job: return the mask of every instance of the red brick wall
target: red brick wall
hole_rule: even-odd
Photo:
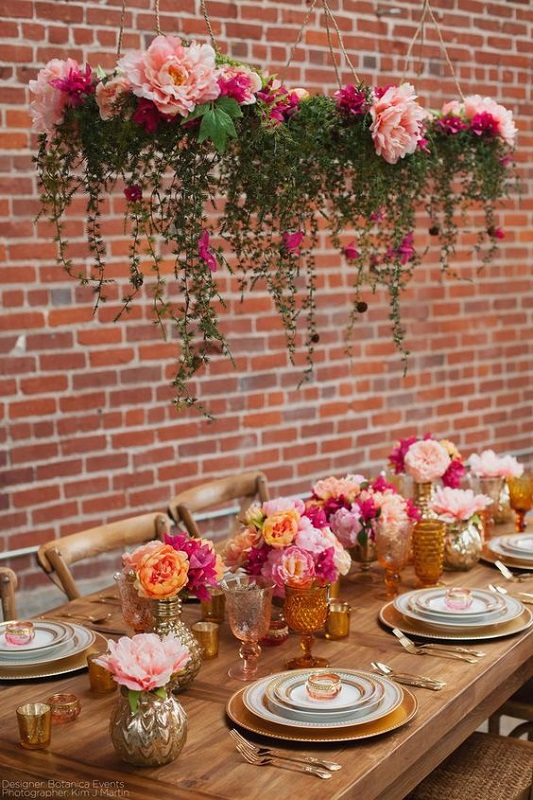
[[[55,248],[47,222],[33,223],[40,205],[32,159],[36,141],[29,128],[29,81],[51,57],[71,57],[110,69],[115,63],[122,0],[71,0],[67,3],[32,0],[0,0],[0,206],[2,481],[0,504],[0,546],[4,550],[34,546],[57,535],[144,510],[163,508],[179,488],[208,477],[252,467],[264,468],[276,492],[304,491],[317,477],[353,469],[372,474],[383,465],[391,445],[400,436],[429,431],[453,439],[466,455],[485,446],[516,452],[531,449],[533,249],[531,55],[533,8],[528,0],[434,0],[433,6],[464,94],[485,93],[513,109],[519,129],[518,156],[524,193],[507,201],[498,220],[506,234],[494,263],[480,272],[468,238],[460,244],[454,265],[461,279],[443,278],[422,221],[416,246],[431,248],[405,297],[404,312],[410,356],[407,375],[390,341],[385,298],[370,298],[370,311],[358,329],[352,364],[345,356],[343,342],[350,276],[327,247],[319,258],[319,321],[321,333],[313,382],[298,388],[305,358],[298,356],[296,369],[288,363],[281,328],[268,299],[258,291],[241,306],[235,293],[230,296],[225,322],[237,368],[217,359],[198,383],[198,392],[218,418],[212,424],[192,412],[176,414],[168,384],[173,373],[174,343],[163,343],[151,323],[147,304],[137,303],[129,319],[113,324],[113,303],[93,319],[90,295],[54,265]],[[433,27],[425,30],[424,44],[406,68],[405,55],[419,18],[421,0],[333,0],[330,4],[355,70],[368,85],[385,85],[406,76],[414,83],[423,104],[435,108],[458,94]],[[309,6],[304,0],[258,2],[207,2],[212,25],[222,51],[283,74],[288,83],[332,93],[337,87],[322,13],[314,11],[289,69],[284,68]],[[207,37],[197,1],[159,0],[162,32]],[[126,0],[123,52],[146,44],[155,28],[149,0]],[[117,217],[111,244],[111,262],[123,275],[126,246]],[[33,557],[11,558],[7,563],[25,575],[23,585],[36,583]],[[71,217],[67,228],[74,254],[82,253],[83,219]],[[399,16],[376,16],[377,7],[401,9]],[[352,81],[351,72],[342,66],[342,81]]]

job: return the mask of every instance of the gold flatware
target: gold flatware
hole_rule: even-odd
[[[71,619],[89,622],[95,624],[99,624],[103,623],[112,616],[111,612],[103,615],[96,616],[90,615],[67,613],[57,615],[63,618]]]
[[[533,578],[533,573],[513,573],[504,563],[497,559],[494,563],[501,573],[507,580],[520,582],[521,581]]]
[[[371,661],[371,666],[375,671],[384,676],[389,677],[399,683],[420,688],[424,688],[436,691],[443,689],[447,683],[424,676],[412,675],[407,673],[397,672],[387,665],[382,662]]]
[[[259,756],[240,744],[236,744],[237,749],[248,763],[258,766],[272,766],[287,769],[301,773],[305,773],[313,775],[323,779],[328,779],[332,777],[332,772],[309,764],[300,763],[286,759],[263,756]]]
[[[489,583],[488,587],[490,591],[506,596],[514,597],[518,599],[523,603],[528,604],[533,604],[533,594],[530,593],[517,591],[518,592],[511,593],[503,587]]]
[[[420,645],[416,644],[406,636],[398,628],[393,628],[392,632],[399,640],[402,645],[408,652],[418,655],[431,655],[465,661],[471,663],[476,663],[480,656],[474,655],[474,652],[480,653],[481,651],[469,651],[465,648],[457,648],[451,649],[451,647],[426,644]]]
[[[236,742],[238,744],[252,752],[258,756],[269,756],[279,758],[286,760],[309,764],[327,769],[331,771],[336,771],[341,769],[341,765],[335,762],[330,761],[309,756],[303,756],[289,755],[284,751],[274,748],[256,745],[246,739],[235,729],[230,729],[229,733]]]

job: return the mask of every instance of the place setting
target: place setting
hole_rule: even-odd
[[[379,612],[379,620],[389,628],[398,630],[405,634],[413,634],[421,637],[460,640],[480,640],[497,638],[525,630],[532,624],[533,616],[520,600],[508,594],[498,593],[482,589],[465,589],[461,587],[434,587],[413,590],[397,596],[394,600],[386,604]]]
[[[498,565],[498,561],[507,567],[522,569],[533,571],[533,533],[520,533],[499,536],[491,538],[485,543],[481,556],[482,560]],[[532,576],[524,576],[524,574],[516,576],[520,579],[525,579]]]
[[[393,730],[407,723],[417,712],[417,700],[411,693],[386,676],[358,670],[314,668],[291,670],[265,676],[234,693],[227,704],[226,713],[232,722],[252,732],[284,740],[311,742],[349,741],[371,737]]]
[[[88,650],[100,638],[105,649],[105,638],[79,624],[48,619],[40,619],[30,621],[9,621],[0,624],[0,680],[15,680],[60,675],[86,667],[86,655]]]

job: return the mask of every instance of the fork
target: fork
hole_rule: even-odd
[[[489,584],[488,586],[489,590],[495,593],[501,594],[503,596],[507,596],[516,597],[522,602],[528,604],[533,604],[533,594],[519,591],[512,594],[506,589],[500,585]]]
[[[533,577],[533,573],[523,573],[519,574],[513,573],[504,563],[497,559],[494,563],[501,573],[506,580],[515,581],[521,581],[529,579]]]
[[[417,645],[398,629],[394,628],[392,632],[397,637],[404,648],[410,653],[420,655],[432,655],[475,663],[477,662],[479,658],[486,654],[481,651],[475,651],[463,648],[432,644],[427,644]]]
[[[341,769],[341,765],[335,762],[308,756],[287,755],[284,751],[269,747],[256,745],[246,739],[235,729],[230,729],[229,733],[238,745],[259,756],[269,756],[299,763],[304,763],[334,771]]]
[[[302,773],[312,774],[323,779],[328,779],[332,777],[332,773],[328,770],[317,767],[310,764],[305,764],[274,757],[260,756],[254,753],[247,748],[240,744],[236,744],[237,749],[248,763],[260,766],[265,766],[269,765],[286,769]]]

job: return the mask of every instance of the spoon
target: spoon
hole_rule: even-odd
[[[445,682],[432,679],[427,677],[408,674],[394,671],[392,668],[382,662],[372,661],[371,664],[372,668],[381,674],[395,680],[399,683],[403,683],[407,685],[430,689],[436,691],[440,690],[446,686]]]

